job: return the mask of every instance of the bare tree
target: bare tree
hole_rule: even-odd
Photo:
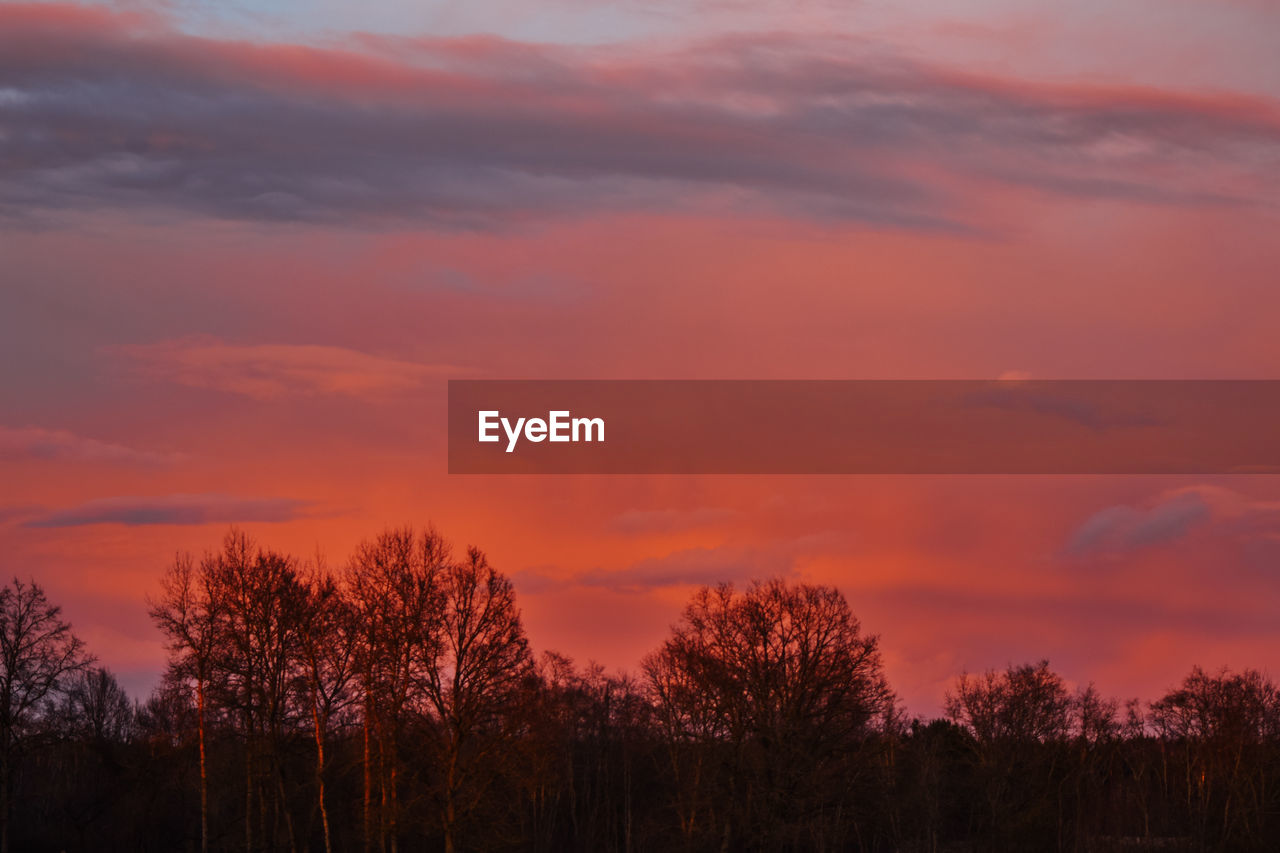
[[[282,824],[291,851],[297,848],[296,834],[285,791],[284,768],[281,753],[283,738],[300,704],[296,701],[300,670],[302,625],[308,597],[295,558],[258,547],[241,532],[233,531],[227,537],[222,555],[212,563],[212,591],[218,606],[216,654],[223,702],[239,718],[245,746],[246,848],[254,851],[254,816],[256,799],[258,831],[263,840],[274,845]]]
[[[530,796],[531,826],[523,841],[535,850],[577,849],[631,851],[634,845],[638,766],[652,767],[650,748],[659,746],[652,736],[652,706],[642,685],[624,674],[608,675],[599,664],[590,663],[580,672],[566,655],[545,651],[537,660],[540,700],[532,738],[537,741],[523,786]]]
[[[1064,740],[1071,731],[1073,702],[1071,695],[1061,677],[1050,669],[1047,659],[1033,665],[1011,666],[1003,671],[992,670],[980,675],[963,674],[957,679],[954,690],[947,694],[945,704],[948,717],[969,730],[980,743],[988,744],[1000,741],[1020,743]]]
[[[436,532],[429,529],[420,534],[409,527],[387,531],[358,547],[343,578],[343,589],[351,609],[353,649],[363,703],[364,839],[365,851],[398,849],[398,777],[401,733],[413,704],[420,699],[428,668],[439,655],[443,576],[448,559],[448,547]]]
[[[333,847],[329,814],[326,799],[326,746],[331,720],[352,703],[355,697],[351,688],[355,673],[355,644],[353,640],[356,629],[349,604],[335,580],[324,572],[323,565],[319,564],[306,580],[307,601],[301,627],[301,648],[316,749],[316,771],[317,801],[320,814],[326,853],[331,853]]]
[[[1060,833],[1060,798],[1069,768],[1061,756],[1076,724],[1075,702],[1063,679],[1043,660],[1037,663],[987,671],[981,675],[962,674],[945,698],[946,715],[968,733],[976,763],[978,787],[985,802],[985,815],[980,825],[990,844],[1014,848],[1044,841],[1040,831],[1052,820]]]
[[[533,664],[510,579],[495,570],[478,549],[470,548],[466,560],[448,563],[444,576],[441,630],[437,657],[427,669],[427,695],[441,726],[444,770],[442,815],[446,853],[454,853],[459,819],[471,809],[484,783],[473,776],[498,741],[505,713],[511,710],[525,680],[532,674]],[[461,795],[470,786],[473,796],[464,802]]]
[[[209,845],[209,795],[207,741],[209,687],[213,676],[218,642],[219,602],[211,587],[218,558],[207,554],[198,571],[190,554],[177,556],[161,581],[161,592],[158,598],[149,601],[151,617],[164,635],[169,656],[169,677],[177,683],[191,682],[195,691],[200,784],[201,830],[201,852],[207,853]]]
[[[1267,790],[1268,746],[1280,739],[1280,688],[1266,676],[1253,669],[1236,673],[1225,669],[1211,674],[1196,666],[1180,686],[1151,704],[1150,724],[1171,753],[1182,757],[1182,775],[1186,811],[1196,822],[1195,831],[1203,838],[1218,837],[1224,844],[1250,846],[1265,836],[1258,821],[1274,798]]]
[[[237,723],[244,744],[245,850],[254,851],[259,840],[270,841],[279,834],[281,823],[290,849],[297,847],[292,815],[287,804],[281,744],[296,712],[301,666],[301,638],[308,597],[296,561],[287,555],[259,548],[244,532],[232,528],[225,537],[220,551],[206,554],[197,566],[190,556],[180,555],[161,581],[161,595],[151,603],[151,615],[165,636],[170,656],[169,678],[177,684],[191,684],[196,696],[196,724],[200,751],[202,851],[208,851],[209,837],[208,723],[211,706],[217,705]]]
[[[42,588],[33,581],[27,582],[14,578],[10,585],[0,588],[0,853],[8,853],[11,804],[11,784],[18,745],[46,702],[62,690],[70,677],[85,670],[92,662],[81,641],[61,615],[61,609],[49,602]]]
[[[840,807],[858,773],[857,749],[892,710],[895,701],[883,673],[877,636],[863,634],[843,595],[835,588],[775,580],[754,584],[741,594],[728,585],[698,591],[661,649],[645,660],[644,668],[677,757],[684,753],[680,746],[691,741],[720,744],[728,767],[722,793],[722,849],[736,846],[733,823],[761,844],[795,844],[794,833],[823,833],[835,825],[822,815]],[[778,833],[768,840],[760,832]]]
[[[64,715],[77,732],[99,744],[118,743],[126,741],[133,734],[135,715],[133,705],[124,689],[111,671],[102,667],[93,667],[77,673],[70,680],[66,692]]]

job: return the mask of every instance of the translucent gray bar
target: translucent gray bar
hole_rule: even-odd
[[[449,471],[458,474],[542,473],[661,474],[1203,474],[1280,473],[1280,380],[953,381],[597,380],[455,380],[449,382]]]

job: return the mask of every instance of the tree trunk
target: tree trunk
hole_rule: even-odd
[[[9,853],[10,817],[10,796],[11,756],[9,731],[0,732],[0,853]]]
[[[457,750],[451,743],[447,774],[445,796],[444,833],[445,853],[455,853],[454,836],[454,829],[456,818],[454,798],[454,792],[456,776]]]
[[[398,801],[396,756],[393,750],[389,771],[389,787],[391,792],[388,822],[389,827],[390,853],[398,853]]]
[[[325,767],[325,728],[317,704],[313,702],[313,719],[317,752],[316,771],[318,802],[323,832],[325,853],[332,853],[330,827],[326,804],[324,771]]]
[[[388,750],[385,724],[379,724],[376,731],[378,752],[378,776],[380,793],[379,810],[379,850],[384,853],[388,850],[388,823],[390,812],[390,798],[395,793],[389,789],[388,781],[389,777],[387,759]]]
[[[206,720],[205,683],[202,676],[197,683],[198,717],[197,723],[198,731],[201,814],[201,853],[208,853],[208,841],[209,837],[208,820],[209,803],[208,798],[208,781],[206,751]]]
[[[372,776],[370,732],[370,710],[366,701],[363,725],[363,759],[364,781],[364,845],[365,853],[372,853],[373,846],[372,791]]]
[[[253,853],[253,818],[254,814],[253,753],[253,743],[248,727],[246,727],[245,760],[246,797],[245,804],[245,840],[247,853]]]
[[[289,845],[290,853],[297,853],[298,848],[292,813],[287,800],[283,767],[278,757],[275,762],[276,766],[276,779],[279,798],[279,808],[283,814]]]

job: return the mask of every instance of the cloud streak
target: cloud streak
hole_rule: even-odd
[[[1194,527],[1209,520],[1211,512],[1209,506],[1196,494],[1188,493],[1172,497],[1146,509],[1122,505],[1109,507],[1094,514],[1075,531],[1065,549],[1066,555],[1079,557],[1102,553],[1121,553],[1172,542],[1183,537]]]
[[[1115,556],[1181,541],[1197,528],[1212,527],[1219,531],[1247,539],[1273,538],[1280,523],[1280,504],[1263,501],[1252,501],[1229,489],[1206,485],[1199,485],[1166,492],[1144,506],[1116,505],[1099,510],[1077,527],[1062,550],[1067,557]]]
[[[159,496],[124,496],[92,500],[79,505],[35,517],[23,523],[24,528],[64,528],[103,524],[115,524],[128,526],[171,525],[197,525],[214,523],[285,522],[306,516],[312,505],[307,501],[285,498],[247,498],[218,494],[174,494]]]
[[[723,38],[665,52],[620,46],[596,49],[528,45],[489,38],[431,39],[355,38],[328,48],[215,40],[181,34],[159,19],[64,6],[3,6],[0,14],[0,217],[32,225],[73,209],[104,207],[186,212],[229,219],[360,224],[415,222],[443,227],[495,228],[538,219],[622,210],[692,210],[779,215],[907,228],[969,230],[983,226],[961,200],[975,185],[1012,185],[1051,194],[1163,204],[1250,203],[1266,198],[1276,183],[1280,122],[1275,103],[1232,96],[1202,97],[1124,88],[1034,85],[961,74],[889,57],[851,39],[773,36]]]
[[[180,454],[139,450],[121,445],[81,436],[65,430],[53,430],[35,427],[15,428],[0,426],[0,459],[34,459],[148,466],[164,466],[183,459]]]
[[[1032,413],[1064,420],[1095,431],[1102,431],[1124,427],[1151,427],[1164,425],[1160,419],[1133,409],[1123,410],[1098,391],[1098,386],[1084,386],[1084,393],[1074,396],[1058,392],[1039,390],[1035,386],[1027,387],[1024,378],[1005,376],[995,386],[968,394],[963,401],[964,405],[994,408],[1012,412]]]
[[[143,375],[188,386],[218,390],[264,400],[291,395],[334,395],[359,397],[416,390],[431,379],[461,372],[461,368],[444,365],[433,365],[376,356],[354,350],[331,346],[270,344],[264,345],[237,345],[205,337],[143,345],[125,345],[114,349],[132,360]]]

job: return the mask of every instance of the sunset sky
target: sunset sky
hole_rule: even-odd
[[[464,477],[445,474],[445,397],[448,378],[1280,378],[1280,6],[1269,0],[940,0],[395,2],[391,0],[174,3],[0,5],[0,572],[41,581],[94,651],[140,697],[154,684],[165,657],[144,602],[176,551],[215,548],[231,523],[271,545],[339,566],[357,542],[391,524],[434,522],[458,546],[477,544],[515,581],[533,646],[631,671],[662,638],[696,585],[780,575],[839,585],[867,629],[880,635],[889,677],[910,712],[934,715],[956,674],[1046,657],[1066,678],[1120,697],[1155,698],[1196,664],[1280,670],[1280,477]]]

